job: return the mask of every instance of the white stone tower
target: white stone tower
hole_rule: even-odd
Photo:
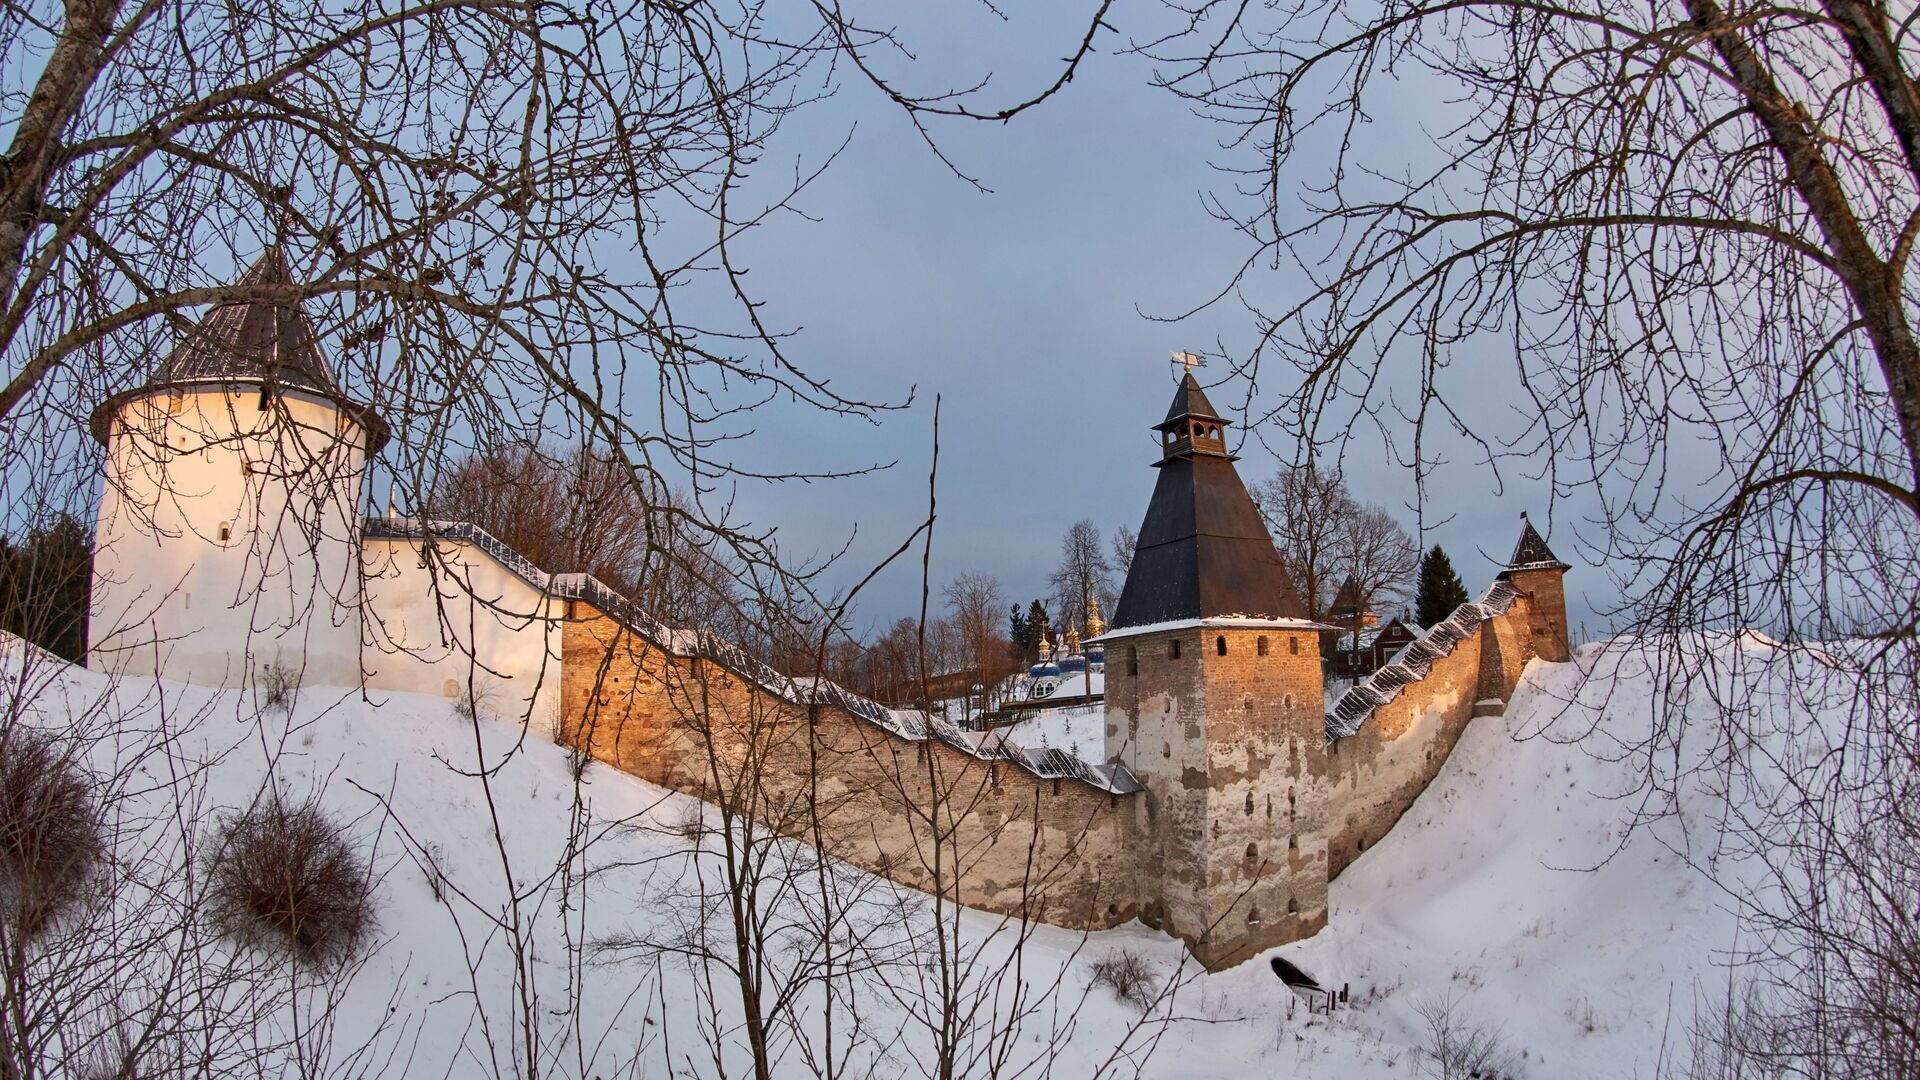
[[[270,248],[236,283],[237,299],[214,308],[142,385],[109,398],[92,414],[92,432],[107,450],[93,577],[88,664],[98,670],[227,687],[253,685],[270,665],[284,667],[303,685],[351,686],[361,682],[360,494],[365,461],[386,442],[387,426],[369,409],[345,398],[320,351],[312,325],[291,292],[292,281],[280,252]]]

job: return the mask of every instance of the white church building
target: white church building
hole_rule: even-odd
[[[141,385],[105,400],[92,414],[91,432],[106,448],[104,487],[98,516],[89,637],[89,666],[121,676],[148,676],[228,688],[282,684],[427,693],[485,703],[496,715],[557,718],[561,622],[567,598],[601,586],[582,575],[549,576],[471,525],[362,516],[366,468],[388,439],[388,427],[376,412],[344,395],[298,302],[287,298],[293,280],[279,251],[270,249],[236,283],[242,299],[213,308]]]

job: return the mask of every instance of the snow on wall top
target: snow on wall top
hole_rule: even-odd
[[[1463,604],[1419,639],[1402,649],[1391,661],[1341,697],[1324,719],[1326,738],[1329,743],[1355,735],[1374,711],[1396,699],[1406,688],[1424,679],[1435,661],[1450,654],[1459,643],[1476,634],[1485,621],[1508,612],[1517,593],[1509,581],[1496,579],[1479,601]]]
[[[586,573],[547,574],[496,537],[470,522],[436,521],[394,517],[368,517],[363,522],[363,536],[370,539],[424,539],[468,543],[543,594],[553,598],[584,601],[672,657],[707,660],[784,701],[795,705],[822,704],[837,708],[909,741],[936,740],[982,761],[1008,760],[1042,779],[1073,778],[1115,795],[1141,791],[1140,781],[1122,764],[1084,761],[1050,748],[1027,749],[999,732],[970,732],[942,717],[917,710],[889,708],[821,678],[786,676],[712,631],[668,627],[630,599]]]

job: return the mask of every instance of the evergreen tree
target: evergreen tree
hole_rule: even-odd
[[[1050,639],[1051,629],[1047,610],[1040,600],[1035,599],[1030,605],[1026,614],[1028,634],[1025,640],[1029,654],[1035,653]]]
[[[1014,647],[1024,650],[1027,646],[1030,635],[1030,623],[1017,603],[1011,606],[1009,621],[1009,632],[1008,641],[1013,643]]]
[[[92,551],[89,529],[70,515],[61,512],[45,525],[35,526],[17,546],[0,538],[0,630],[12,633],[76,664],[85,657]]]
[[[1444,550],[1437,543],[1421,561],[1415,617],[1416,622],[1423,627],[1430,628],[1450,616],[1455,609],[1469,600],[1468,594]]]

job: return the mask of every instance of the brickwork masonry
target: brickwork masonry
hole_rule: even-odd
[[[1073,928],[1099,929],[1137,918],[1182,939],[1209,968],[1226,968],[1266,948],[1311,935],[1327,923],[1327,883],[1390,829],[1436,774],[1481,703],[1505,701],[1530,659],[1567,660],[1565,605],[1559,570],[1514,572],[1324,714],[1318,652],[1309,633],[1290,651],[1283,631],[1194,629],[1141,636],[1108,646],[1107,755],[1130,768],[1146,789],[1125,795],[966,754],[935,739],[909,739],[827,704],[797,705],[711,660],[672,655],[583,600],[573,605],[563,632],[560,738],[599,761],[825,848],[832,855],[896,882],[981,909]]]

